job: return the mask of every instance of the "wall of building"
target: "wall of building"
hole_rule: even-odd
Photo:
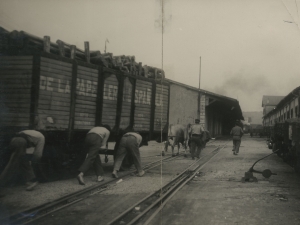
[[[275,121],[280,122],[282,122],[288,119],[298,117],[299,111],[299,97],[292,97],[292,98],[288,100],[285,104],[280,107],[278,107],[270,113],[264,117],[263,124],[265,126],[271,126],[275,124]]]
[[[194,119],[200,118],[200,124],[214,136],[222,135],[224,118],[222,114],[217,110],[207,110],[207,106],[209,103],[209,97],[205,93],[201,93],[199,99],[199,91],[191,89],[187,87],[176,84],[170,84],[170,97],[169,120],[169,124],[194,124]]]
[[[198,118],[199,113],[198,112],[198,106],[199,108],[198,99],[198,91],[193,90],[186,87],[175,84],[171,84],[170,87],[170,95],[169,120],[169,124],[189,124],[187,123],[193,124],[195,119]]]

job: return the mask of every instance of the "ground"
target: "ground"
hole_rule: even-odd
[[[300,178],[291,167],[276,155],[272,155],[256,164],[254,169],[259,170],[269,169],[276,174],[267,179],[260,174],[253,174],[259,181],[242,183],[241,179],[255,161],[271,153],[267,146],[265,138],[254,137],[245,135],[242,140],[240,152],[237,156],[232,154],[232,143],[231,139],[211,141],[201,154],[203,156],[219,146],[223,147],[215,157],[201,169],[200,174],[185,186],[167,203],[162,212],[150,224],[273,224],[300,224]],[[162,173],[160,173],[160,167],[147,173],[142,177],[132,177],[124,178],[121,183],[116,183],[105,191],[97,193],[75,205],[70,206],[63,211],[54,213],[35,224],[105,224],[140,199],[159,189],[161,185],[171,180],[192,161],[189,154],[189,158],[180,157],[173,162],[168,163],[162,167]],[[41,184],[37,189],[31,192],[26,192],[22,186],[7,189],[2,191],[7,196],[0,198],[2,214],[8,214],[9,212],[23,210],[27,207],[31,207],[67,194],[72,191],[83,189],[75,179]],[[141,148],[142,163],[145,163],[160,159],[159,153],[163,148],[163,143],[150,142],[149,146]],[[105,165],[106,179],[111,179],[112,159]],[[92,171],[86,178],[87,186],[95,184],[95,177]],[[166,155],[170,155],[170,150]]]

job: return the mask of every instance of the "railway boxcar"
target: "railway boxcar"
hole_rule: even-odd
[[[281,157],[292,166],[294,167],[296,172],[300,172],[300,119],[298,118],[292,118],[294,119],[289,119],[284,122],[279,122],[275,124],[273,128],[274,130],[272,137],[273,141],[273,151],[278,150],[280,151],[276,154]]]
[[[126,130],[130,128],[139,133],[146,139],[150,140],[155,139],[162,134],[166,135],[167,130],[169,95],[169,84],[163,78],[157,79],[117,70],[79,60],[75,57],[71,58],[52,53],[51,46],[56,44],[51,43],[49,52],[36,48],[25,47],[19,48],[14,45],[0,56],[0,87],[1,91],[0,100],[1,148],[2,156],[8,155],[4,150],[13,135],[18,131],[25,129],[35,129],[42,132],[46,139],[44,154],[45,159],[55,158],[60,160],[65,157],[82,152],[82,144],[87,131],[93,127],[108,123],[112,129],[110,141],[114,140],[120,129]],[[107,155],[114,155],[114,150],[100,152]]]

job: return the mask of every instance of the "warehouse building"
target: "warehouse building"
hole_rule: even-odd
[[[200,89],[190,86],[169,79],[165,79],[170,83],[170,91],[169,124],[193,124],[196,118],[200,118],[200,123],[204,128],[210,132],[213,137],[224,135],[228,135],[231,129],[234,125],[234,120],[244,120],[242,113],[239,103],[236,99],[231,98]]]

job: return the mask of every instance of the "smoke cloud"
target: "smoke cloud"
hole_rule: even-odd
[[[236,93],[240,92],[242,94],[250,95],[254,94],[258,92],[262,93],[270,88],[270,86],[269,81],[267,77],[263,75],[253,75],[249,74],[237,73],[226,79],[223,84],[219,86],[215,86],[214,91],[219,94],[226,95],[232,95],[232,93]]]
[[[242,111],[262,111],[261,103],[263,95],[267,95],[271,94],[272,90],[271,86],[270,81],[265,75],[256,74],[252,74],[241,71],[231,75],[224,74],[227,78],[222,84],[214,87],[212,92],[230,97],[237,99],[239,101]]]

